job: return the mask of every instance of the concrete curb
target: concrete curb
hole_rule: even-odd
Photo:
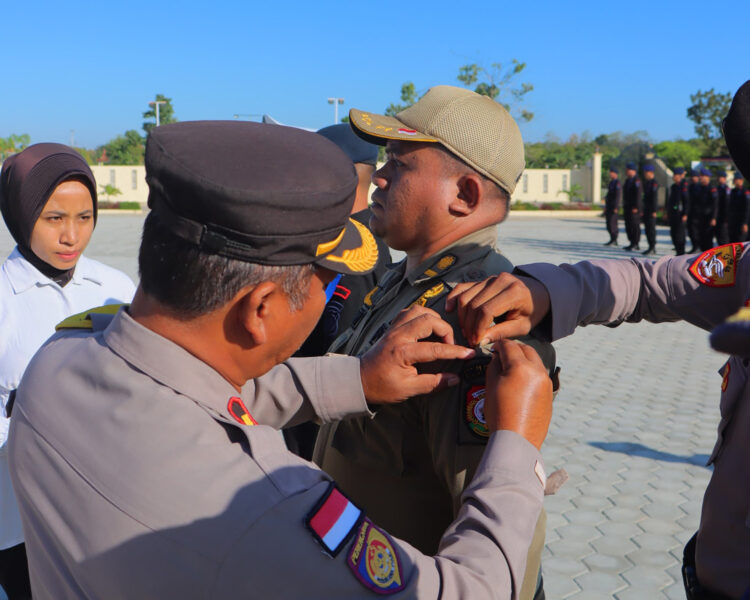
[[[603,214],[598,210],[513,210],[511,206],[509,218],[520,217],[549,218],[601,218]]]

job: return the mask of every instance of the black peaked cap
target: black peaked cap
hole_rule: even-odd
[[[352,162],[375,165],[377,161],[379,150],[379,146],[370,143],[359,137],[352,129],[349,124],[340,123],[322,128],[317,133],[325,137],[333,142],[343,151],[348,155]]]
[[[731,156],[736,166],[743,175],[750,176],[750,79],[739,88],[735,95],[727,115],[722,125],[725,140]]]
[[[250,122],[226,121],[197,121],[169,124],[153,129],[148,137],[145,158],[150,207],[158,220],[179,236],[199,246],[203,251],[264,265],[296,265],[316,263],[338,272],[365,273],[371,271],[377,260],[377,246],[366,228],[348,219],[355,197],[357,178],[351,161],[336,145],[319,135],[296,128]]]

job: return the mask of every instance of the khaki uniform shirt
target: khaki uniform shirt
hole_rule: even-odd
[[[518,270],[535,278],[545,285],[551,297],[551,339],[558,339],[572,333],[576,327],[589,324],[615,324],[645,320],[656,322],[685,320],[707,330],[713,328],[750,301],[750,244],[733,244],[708,251],[698,256],[665,257],[655,262],[639,259],[582,262],[575,265],[525,265]],[[750,442],[750,361],[731,355],[719,372],[716,384],[721,397],[720,406],[721,417],[716,444],[709,461],[714,470],[704,498],[696,549],[696,568],[699,581],[704,587],[738,598],[750,588]]]
[[[427,553],[436,552],[443,532],[459,512],[461,494],[481,459],[489,435],[483,421],[484,370],[491,357],[486,354],[467,363],[457,362],[440,365],[440,370],[461,372],[461,385],[433,394],[412,398],[401,404],[379,407],[374,417],[355,418],[322,427],[313,459],[339,483],[354,500],[363,504],[373,518],[391,531]],[[330,350],[356,356],[362,355],[378,341],[399,312],[415,303],[434,309],[453,325],[457,344],[466,343],[457,325],[456,315],[445,311],[445,297],[457,283],[484,280],[488,275],[512,270],[512,264],[494,248],[498,228],[492,226],[473,233],[435,255],[407,274],[405,259],[389,272],[369,295],[358,322],[335,342]],[[532,575],[536,585],[536,569]]]
[[[323,420],[368,413],[361,388],[358,360],[347,356],[290,360],[247,384],[240,394],[213,369],[177,345],[138,324],[123,309],[108,323],[92,317],[95,331],[68,330],[53,336],[33,359],[18,389],[10,436],[11,472],[25,530],[33,593],[36,600],[71,598],[121,599],[128,598],[358,598],[396,593],[400,598],[508,598],[516,588],[542,500],[544,475],[539,452],[528,442],[513,432],[497,432],[489,440],[485,457],[465,495],[460,517],[445,534],[440,555],[430,558],[373,525],[361,510],[331,487],[331,479],[318,468],[286,451],[277,427],[316,416]]]

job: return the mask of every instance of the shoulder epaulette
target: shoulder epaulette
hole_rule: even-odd
[[[66,318],[55,327],[56,332],[62,329],[79,329],[94,330],[94,320],[97,318],[91,315],[102,315],[111,317],[107,322],[117,313],[122,306],[127,306],[124,304],[112,304],[90,309]]]

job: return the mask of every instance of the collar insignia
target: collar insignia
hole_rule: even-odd
[[[238,397],[232,397],[228,402],[227,408],[230,414],[236,421],[242,425],[253,426],[258,424],[256,420],[251,415],[240,398]]]

